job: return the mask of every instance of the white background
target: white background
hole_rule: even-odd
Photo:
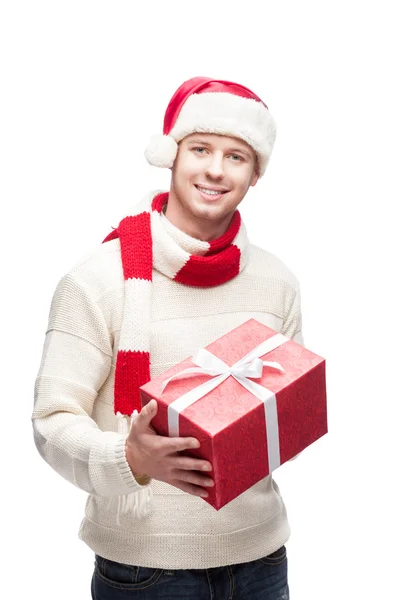
[[[34,380],[38,370],[51,298],[58,280],[84,254],[97,244],[148,189],[168,188],[169,172],[149,167],[142,154],[150,135],[161,131],[164,110],[175,89],[186,79],[198,74],[237,81],[253,89],[268,105],[278,125],[276,145],[266,175],[240,206],[253,241],[279,256],[294,272],[301,282],[305,344],[328,361],[329,434],[275,474],[288,510],[293,535],[288,543],[290,588],[292,600],[316,600],[393,598],[397,596],[398,478],[398,313],[398,180],[399,97],[397,83],[399,46],[394,2],[240,1],[135,2],[131,1],[7,1],[0,4],[1,100],[1,245],[2,367],[1,504],[2,587],[10,583],[7,598],[88,599],[94,555],[77,537],[86,496],[50,469],[35,450],[30,426]]]

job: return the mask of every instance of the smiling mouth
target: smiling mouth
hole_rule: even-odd
[[[197,185],[195,185],[196,189],[203,194],[207,196],[212,197],[220,196],[228,192],[228,190],[210,188]]]

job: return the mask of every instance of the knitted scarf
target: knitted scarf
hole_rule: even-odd
[[[146,197],[136,208],[133,214],[124,218],[116,229],[105,238],[105,242],[119,237],[125,286],[125,294],[122,323],[116,363],[114,391],[114,413],[119,416],[131,416],[135,410],[141,411],[140,387],[150,380],[150,333],[152,278],[153,268],[176,281],[189,286],[208,287],[220,285],[232,279],[246,266],[248,251],[248,242],[244,225],[237,209],[234,214],[228,230],[219,238],[210,242],[196,241],[196,254],[191,254],[187,249],[191,247],[194,240],[182,232],[178,243],[168,233],[162,221],[162,213],[168,199],[168,193],[155,192]]]
[[[228,230],[219,238],[210,242],[195,240],[169,223],[163,213],[168,200],[168,193],[155,192],[145,197],[130,215],[124,218],[116,229],[105,238],[104,242],[119,238],[125,286],[124,306],[116,364],[114,390],[114,411],[117,417],[117,431],[127,437],[131,422],[141,409],[140,387],[150,380],[150,337],[152,274],[153,268],[168,277],[182,284],[200,287],[209,287],[223,284],[238,275],[245,266],[248,258],[248,239],[239,212],[235,211]],[[146,517],[152,504],[152,487],[146,484],[139,492],[109,498],[109,509],[116,513],[116,524],[120,527],[120,514],[129,512],[139,518]],[[169,234],[170,227],[174,230],[174,235]]]

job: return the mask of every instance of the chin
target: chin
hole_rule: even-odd
[[[226,212],[229,212],[228,209],[219,202],[208,202],[201,200],[194,199],[196,200],[191,204],[193,210],[202,213],[217,214],[221,215]]]

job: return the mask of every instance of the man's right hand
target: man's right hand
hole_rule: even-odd
[[[188,449],[198,448],[200,444],[195,438],[171,437],[158,435],[151,425],[151,421],[157,413],[158,406],[156,400],[151,400],[142,410],[132,424],[130,432],[126,442],[126,457],[133,474],[141,475],[145,474],[149,477],[165,482],[195,496],[207,497],[208,493],[205,488],[214,485],[213,480],[202,473],[212,471],[212,465],[207,461],[177,454]]]

